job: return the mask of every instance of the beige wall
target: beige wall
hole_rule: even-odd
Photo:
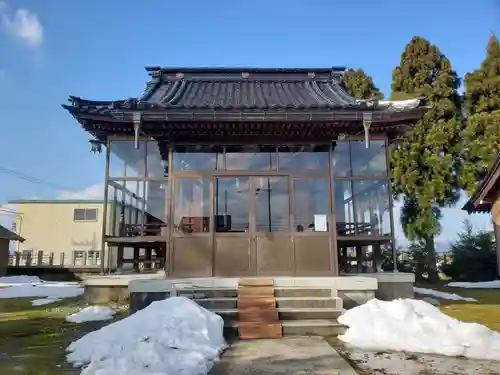
[[[51,202],[27,202],[18,204],[17,209],[19,216],[16,220],[16,232],[27,240],[23,243],[17,243],[14,248],[19,251],[26,250],[33,250],[33,263],[36,264],[37,251],[44,251],[44,262],[48,263],[49,253],[54,252],[54,265],[59,265],[61,261],[61,254],[64,253],[64,265],[73,265],[75,251],[101,250],[103,211],[104,205],[99,203]],[[73,221],[74,208],[97,208],[97,221]],[[87,256],[85,260],[86,265],[92,265],[92,259]],[[83,266],[83,258],[76,263]]]

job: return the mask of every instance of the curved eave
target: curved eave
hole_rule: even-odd
[[[462,209],[470,213],[477,212],[489,212],[492,207],[491,201],[495,195],[495,187],[498,189],[500,185],[500,151],[496,157],[488,173],[478,186],[470,198],[468,202],[464,205]]]
[[[248,121],[257,122],[280,121],[326,121],[363,122],[363,113],[372,112],[372,125],[407,122],[412,123],[418,121],[428,108],[422,107],[400,112],[375,110],[361,110],[357,108],[348,108],[326,109],[321,108],[311,109],[284,109],[254,110],[250,109],[244,110],[221,110],[198,109],[194,110],[180,109],[171,109],[167,110],[158,108],[144,110],[138,109],[132,109],[90,108],[76,108],[71,106],[63,105],[63,107],[79,120],[110,122],[133,122],[133,112],[140,111],[142,122],[183,122],[200,121],[207,122],[220,121],[243,122]]]

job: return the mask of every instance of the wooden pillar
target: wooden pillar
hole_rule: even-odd
[[[138,246],[134,246],[133,251],[133,271],[136,272],[140,272],[139,267],[139,261],[140,249]]]
[[[374,271],[377,272],[383,272],[382,267],[382,263],[381,244],[377,243],[373,245],[373,259]]]
[[[123,271],[124,250],[124,249],[123,245],[118,245],[117,248],[117,270],[119,273]]]
[[[492,224],[493,222],[495,240],[496,244],[496,248],[497,270],[497,275],[500,279],[500,191],[497,192],[497,198],[493,204],[491,210]]]
[[[363,255],[363,249],[362,245],[356,245],[355,250],[356,248],[356,265],[357,273],[362,273],[363,271],[362,267]]]
[[[152,252],[154,250],[150,247],[149,247],[145,249],[146,257],[145,256],[146,263],[144,264],[144,268],[147,269],[152,269],[152,262],[151,264],[152,258]]]
[[[494,231],[496,246],[497,267],[497,275],[500,279],[500,225],[494,222],[493,224],[494,226]]]
[[[43,262],[43,251],[41,250],[39,250],[37,254],[37,266],[42,266]]]

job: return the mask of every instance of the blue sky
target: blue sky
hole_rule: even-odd
[[[391,71],[398,63],[405,44],[415,35],[423,36],[437,45],[451,59],[454,69],[461,75],[478,67],[483,58],[488,37],[492,31],[500,36],[500,3],[496,0],[454,0],[409,2],[398,0],[372,1],[283,0],[223,1],[173,1],[89,0],[77,2],[50,0],[8,0],[0,4],[0,129],[2,136],[0,151],[0,205],[10,199],[35,197],[48,198],[102,195],[100,185],[104,178],[104,157],[89,154],[88,137],[74,120],[60,106],[70,94],[92,99],[120,99],[140,95],[148,79],[143,67],[147,65],[190,66],[328,67],[333,66],[363,67],[374,79],[386,96],[390,94]],[[446,210],[441,240],[453,239],[466,215],[458,209]],[[46,184],[37,184],[1,172],[1,168],[9,168],[43,180]],[[472,216],[473,222],[479,228],[489,227],[488,216]],[[0,216],[4,223],[8,217]]]

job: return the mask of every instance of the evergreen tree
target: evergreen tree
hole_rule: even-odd
[[[463,159],[463,167],[460,174],[461,183],[465,190],[471,192],[475,189],[476,184],[487,172],[500,148],[500,47],[498,39],[493,35],[489,39],[485,58],[479,69],[467,74],[465,78],[465,103],[466,115],[465,126],[461,134],[463,141],[462,155]]]
[[[348,93],[353,97],[357,99],[383,99],[383,95],[379,89],[375,85],[372,78],[365,73],[363,69],[359,69],[355,70],[351,69],[347,69],[344,73],[341,78],[341,82],[345,87]]]
[[[391,148],[391,158],[394,193],[403,198],[402,217],[402,226],[409,240],[425,244],[428,277],[431,281],[438,279],[434,238],[439,232],[440,208],[455,203],[459,196],[457,172],[460,161],[459,152],[460,148],[459,137],[461,122],[461,98],[457,91],[460,85],[460,81],[450,62],[435,45],[417,36],[412,38],[402,54],[400,64],[394,69],[392,77],[392,99],[422,98],[423,104],[431,107],[412,128],[402,142]]]

